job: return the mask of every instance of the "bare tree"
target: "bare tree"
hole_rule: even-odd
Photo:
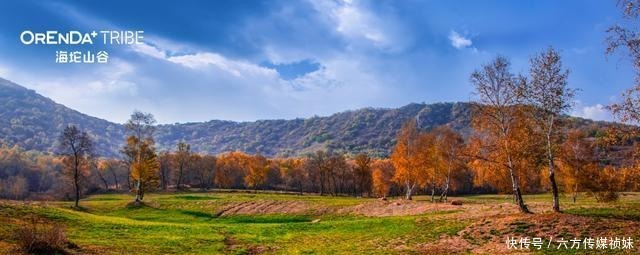
[[[327,171],[326,164],[327,166],[328,157],[326,153],[322,150],[318,150],[313,154],[308,155],[308,171],[316,174],[318,178],[316,181],[319,183],[319,192],[321,196],[324,195],[325,191],[327,175]]]
[[[361,153],[361,154],[356,155],[355,159],[354,174],[355,180],[354,187],[359,196],[364,196],[364,192],[370,193],[371,189],[372,182],[372,178],[371,173],[372,175],[371,167],[372,159],[366,154]]]
[[[555,155],[558,147],[557,138],[561,134],[559,118],[561,114],[566,113],[572,106],[572,100],[576,91],[568,87],[567,79],[570,71],[563,69],[561,58],[558,52],[551,47],[530,59],[530,78],[527,82],[526,91],[526,100],[530,105],[534,106],[532,110],[533,116],[539,126],[545,141],[545,147],[548,164],[549,178],[552,190],[553,200],[553,211],[560,212],[558,192],[559,193],[558,187],[555,176]]]
[[[166,152],[161,152],[159,158],[160,167],[159,171],[160,177],[160,185],[162,190],[166,190],[169,183],[171,169],[172,167],[172,161],[173,155],[168,152],[164,151]]]
[[[618,5],[622,10],[623,22],[612,26],[607,31],[608,35],[606,39],[607,44],[606,55],[611,55],[621,50],[626,50],[626,54],[632,61],[636,74],[634,86],[622,93],[622,101],[611,105],[608,107],[612,112],[620,121],[630,123],[640,123],[640,35],[638,29],[638,16],[640,13],[640,0],[619,0]]]
[[[212,188],[213,181],[216,168],[216,164],[217,158],[211,155],[204,155],[192,154],[192,162],[191,166],[197,180],[198,180],[199,184],[201,190],[207,190]]]
[[[135,136],[138,140],[142,141],[146,139],[153,139],[153,135],[155,131],[155,127],[156,121],[153,115],[149,113],[145,113],[135,110],[131,117],[124,126],[127,130],[131,132],[131,135]]]
[[[184,142],[179,142],[177,145],[177,150],[174,158],[177,169],[176,174],[176,189],[181,189],[183,185],[183,180],[185,173],[190,167],[190,162],[192,158],[192,154],[191,152],[190,145]]]
[[[73,184],[75,195],[75,206],[79,207],[80,191],[80,181],[83,176],[82,167],[87,167],[90,162],[93,150],[93,144],[91,139],[87,133],[79,129],[74,125],[68,125],[63,131],[59,138],[59,155],[63,156],[68,175],[71,177]]]
[[[120,163],[116,160],[108,160],[109,168],[109,170],[113,178],[114,184],[115,185],[114,189],[117,190],[119,189],[118,175],[117,170],[121,168],[121,167]]]
[[[523,200],[521,190],[517,176],[517,170],[514,162],[513,139],[513,129],[517,122],[518,111],[520,111],[523,95],[523,77],[517,77],[510,72],[510,62],[502,56],[498,56],[493,62],[483,65],[482,69],[474,71],[471,75],[470,81],[474,86],[477,99],[474,105],[477,106],[474,119],[481,124],[476,125],[489,134],[496,137],[497,145],[504,159],[498,164],[507,168],[511,182],[514,196],[521,212],[530,213]]]
[[[106,178],[105,177],[106,172],[109,171],[110,166],[108,162],[104,159],[100,159],[92,164],[91,168],[94,169],[100,180],[102,182],[104,186],[104,190],[107,191],[109,190],[109,186]]]

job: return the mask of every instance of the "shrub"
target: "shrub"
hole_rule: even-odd
[[[65,247],[72,245],[67,238],[62,227],[56,224],[40,223],[34,220],[33,222],[19,229],[16,234],[17,244],[22,251],[29,254],[67,254]]]
[[[597,202],[613,202],[618,201],[619,197],[619,193],[614,191],[602,191],[600,192],[593,192],[593,195]]]

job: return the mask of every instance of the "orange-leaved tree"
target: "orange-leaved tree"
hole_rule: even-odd
[[[265,183],[267,179],[267,175],[269,168],[269,163],[267,159],[263,156],[259,154],[248,158],[247,167],[247,172],[244,178],[245,185],[253,188],[257,193],[257,188]]]
[[[391,159],[396,170],[393,179],[397,183],[404,186],[406,194],[405,197],[407,200],[411,200],[415,189],[423,186],[426,182],[425,174],[424,174],[422,162],[418,140],[420,133],[417,129],[416,123],[413,119],[405,123],[398,133],[394,149],[391,155]]]
[[[562,181],[566,190],[571,190],[573,202],[575,203],[578,193],[584,188],[587,176],[588,169],[597,168],[597,159],[595,155],[594,142],[588,140],[584,132],[576,129],[569,130],[566,140],[562,143],[560,157],[558,163]]]
[[[160,168],[154,145],[154,140],[153,135],[155,131],[155,125],[156,121],[152,114],[135,111],[125,125],[125,127],[130,134],[126,139],[126,143],[121,152],[125,155],[125,163],[129,166],[130,172],[130,177],[134,184],[133,188],[136,192],[135,202],[139,202],[143,199],[145,190],[156,188],[158,180],[157,172]]]
[[[505,169],[509,177],[511,186],[516,202],[519,207],[521,212],[528,213],[529,211],[523,200],[514,156],[515,150],[514,145],[514,141],[521,138],[513,136],[513,127],[518,124],[518,111],[522,111],[518,106],[522,104],[523,89],[522,77],[517,77],[510,72],[510,63],[506,58],[498,56],[495,60],[472,73],[470,79],[475,89],[476,101],[474,102],[475,110],[473,114],[474,126],[478,131],[483,133],[482,137],[493,143],[489,146],[497,151],[499,157],[487,158],[483,158],[492,164],[494,168],[498,166]]]
[[[160,167],[156,152],[152,142],[148,140],[139,141],[135,136],[130,136],[127,140],[127,147],[136,148],[137,159],[131,164],[131,179],[134,181],[136,193],[136,202],[142,201],[146,191],[151,191],[157,187],[159,183],[158,171]]]
[[[432,132],[435,136],[435,145],[438,149],[436,150],[438,161],[442,166],[440,166],[444,169],[443,174],[444,182],[439,200],[442,201],[447,201],[447,197],[451,184],[452,175],[454,176],[465,167],[465,162],[463,156],[465,146],[464,141],[461,135],[450,128],[446,126],[441,126],[434,129]]]
[[[384,198],[388,195],[392,184],[392,179],[394,175],[395,170],[392,162],[388,159],[378,159],[373,161],[372,166],[371,166],[373,170],[372,175],[372,183],[373,195]]]

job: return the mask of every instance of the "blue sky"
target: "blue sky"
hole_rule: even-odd
[[[182,1],[176,2],[138,1],[5,1],[0,11],[0,76],[21,84],[76,110],[115,122],[124,122],[135,108],[153,113],[160,123],[203,121],[214,119],[244,121],[329,115],[336,112],[365,107],[398,107],[413,102],[467,101],[471,96],[470,73],[499,54],[509,57],[515,73],[526,73],[529,57],[551,45],[560,51],[565,65],[570,71],[570,86],[581,89],[571,114],[596,119],[610,119],[610,115],[601,107],[617,100],[618,95],[633,83],[633,72],[627,59],[616,56],[605,56],[605,30],[621,18],[615,1],[394,1],[390,0],[374,1],[340,0],[336,1]],[[129,46],[29,46],[19,43],[19,33],[26,31],[108,30],[144,30],[144,44]],[[63,65],[54,63],[55,50],[78,49],[107,49],[111,56],[108,64]]]

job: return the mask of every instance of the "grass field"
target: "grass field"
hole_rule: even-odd
[[[394,199],[386,201],[365,198],[235,193],[180,193],[176,194],[148,194],[144,206],[134,207],[128,205],[134,198],[128,194],[115,194],[91,196],[81,201],[81,208],[75,210],[69,202],[30,202],[0,201],[0,253],[17,253],[14,232],[36,220],[62,225],[70,241],[77,245],[70,253],[83,254],[424,254],[477,253],[492,254],[524,251],[508,250],[505,241],[507,237],[577,238],[605,236],[640,238],[640,194],[632,193],[624,194],[619,202],[608,204],[596,203],[592,198],[582,197],[575,205],[567,198],[562,201],[564,214],[549,213],[549,195],[537,195],[524,197],[535,214],[521,215],[506,195],[487,195],[452,198],[464,201],[462,206],[428,202],[426,197],[417,197],[413,202]],[[527,250],[533,253],[584,254],[585,250],[556,249],[552,246],[541,250]],[[636,248],[632,250],[607,250],[604,254],[636,254],[640,251]]]

